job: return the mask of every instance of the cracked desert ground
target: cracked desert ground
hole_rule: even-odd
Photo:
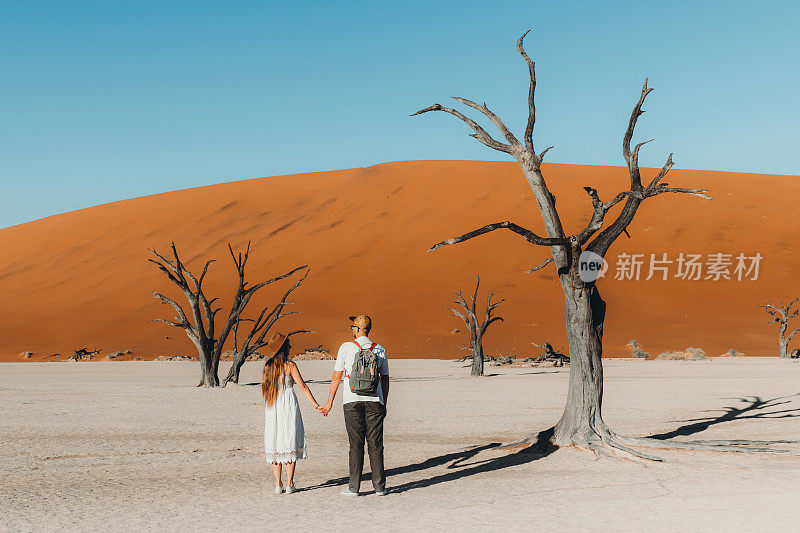
[[[495,446],[557,422],[567,390],[568,369],[487,367],[488,377],[472,378],[462,362],[430,360],[392,360],[392,380],[385,432],[385,448],[389,493],[384,499],[371,494],[345,501],[339,493],[347,471],[347,445],[339,396],[330,416],[324,420],[301,396],[300,400],[309,441],[309,459],[299,463],[296,477],[299,493],[274,495],[270,469],[263,457],[263,407],[259,395],[260,364],[246,363],[240,385],[213,390],[195,388],[200,368],[193,362],[0,363],[0,529],[9,531],[76,530],[188,530],[347,531],[358,527],[367,516],[372,529],[468,531],[550,530],[795,531],[800,520],[800,455],[648,450],[664,458],[660,464],[596,458],[592,453],[568,447],[543,454],[509,452]],[[604,416],[610,427],[619,433],[691,439],[800,439],[800,362],[764,358],[716,359],[705,361],[605,361]],[[298,363],[318,400],[326,397],[332,361],[305,361]],[[800,444],[774,446],[798,454]],[[372,488],[366,477],[361,491]]]

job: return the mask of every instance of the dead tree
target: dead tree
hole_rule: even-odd
[[[560,350],[554,350],[552,346],[549,342],[545,341],[544,345],[539,345],[532,343],[535,346],[544,349],[545,353],[534,359],[534,363],[541,363],[547,361],[553,361],[555,366],[559,367],[570,361],[569,357],[561,353]]]
[[[239,319],[233,330],[234,354],[233,361],[227,375],[222,382],[222,387],[226,386],[229,382],[238,383],[240,370],[245,361],[267,343],[266,336],[274,324],[281,318],[298,313],[294,311],[283,312],[285,307],[291,303],[286,301],[290,294],[301,285],[311,271],[307,269],[302,277],[291,287],[285,292],[279,303],[272,307],[266,305],[255,320]],[[253,324],[239,349],[237,340],[239,324],[246,321]],[[287,338],[300,333],[313,333],[308,330],[296,330],[288,333]]]
[[[786,334],[788,327],[788,322],[800,313],[800,307],[794,308],[798,301],[797,297],[785,305],[782,301],[778,307],[768,300],[766,304],[758,307],[762,308],[772,317],[766,324],[772,324],[777,322],[779,325],[778,335],[779,349],[779,358],[790,358],[790,353],[788,347],[789,343],[796,334],[800,331],[800,326],[787,335]]]
[[[174,327],[182,328],[197,349],[201,367],[201,379],[198,386],[215,387],[219,385],[218,368],[223,347],[234,326],[239,322],[242,313],[255,293],[265,286],[285,278],[308,266],[298,267],[285,274],[251,286],[245,280],[245,269],[250,249],[250,242],[244,254],[235,254],[229,243],[228,247],[238,273],[238,283],[227,318],[217,334],[215,315],[223,308],[212,306],[219,298],[208,299],[204,293],[202,285],[210,265],[215,259],[207,260],[199,277],[192,274],[180,259],[173,241],[171,245],[173,259],[168,259],[161,255],[154,249],[148,249],[156,259],[148,258],[149,262],[154,263],[165,276],[182,291],[188,303],[192,319],[188,318],[181,305],[174,300],[158,292],[152,292],[153,296],[160,301],[173,307],[176,313],[175,320],[156,319],[149,322],[162,322]]]
[[[458,110],[435,104],[416,112],[412,116],[437,111],[452,115],[467,124],[472,131],[470,136],[488,147],[511,156],[517,161],[536,201],[545,232],[544,236],[510,221],[494,222],[459,236],[435,244],[429,251],[468,240],[499,229],[506,229],[522,237],[527,243],[550,248],[550,257],[528,272],[538,270],[553,261],[563,291],[566,308],[566,327],[571,367],[568,393],[563,415],[556,425],[548,430],[532,434],[518,441],[516,445],[551,442],[560,446],[575,445],[592,450],[598,455],[613,452],[632,458],[659,459],[630,448],[628,444],[662,447],[688,447],[685,443],[667,443],[653,439],[624,437],[613,432],[604,422],[601,412],[603,388],[602,341],[606,305],[601,297],[594,281],[583,281],[579,274],[579,258],[582,252],[591,251],[602,259],[614,242],[625,232],[644,200],[666,193],[688,194],[708,199],[707,190],[672,187],[663,181],[674,164],[671,153],[663,166],[649,182],[643,182],[638,161],[639,150],[647,141],[631,146],[635,127],[646,97],[653,89],[649,88],[646,79],[622,140],[622,150],[629,176],[627,188],[604,202],[596,189],[588,185],[584,187],[591,204],[589,221],[579,233],[569,235],[564,231],[554,196],[548,188],[542,169],[543,157],[553,146],[535,152],[533,137],[535,118],[534,92],[536,87],[535,64],[524,50],[523,41],[527,31],[517,42],[516,48],[527,66],[530,80],[527,102],[528,106],[527,124],[521,142],[509,129],[500,118],[486,106],[464,98],[454,97],[456,101],[481,113],[498,129],[506,142],[498,141],[476,122]],[[706,449],[734,449],[741,452],[742,441],[714,442],[694,442],[691,447]],[[611,224],[604,227],[605,216],[619,203],[623,203]]]
[[[469,340],[472,353],[472,364],[471,375],[476,376],[482,376],[484,373],[484,356],[482,342],[483,336],[490,325],[497,321],[503,321],[502,317],[492,315],[494,311],[505,299],[492,303],[491,300],[495,293],[493,292],[487,297],[486,310],[484,314],[482,322],[479,322],[477,311],[477,298],[480,281],[478,277],[474,293],[471,298],[471,302],[469,305],[460,291],[456,293],[456,299],[453,301],[463,309],[463,313],[453,308],[449,308],[453,316],[459,317],[464,321],[468,328],[470,338]]]

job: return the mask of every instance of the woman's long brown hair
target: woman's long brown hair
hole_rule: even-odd
[[[278,353],[266,362],[263,369],[262,380],[262,393],[266,406],[272,406],[281,390],[284,388],[285,376],[289,362],[288,357],[290,349],[288,339],[280,349]]]

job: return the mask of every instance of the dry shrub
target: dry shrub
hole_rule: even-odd
[[[336,357],[332,355],[329,350],[328,350],[322,346],[319,346],[315,348],[308,348],[304,351],[291,357],[296,360],[332,360]]]
[[[704,350],[700,348],[695,348],[689,347],[683,351],[663,352],[656,357],[657,360],[688,360],[692,361],[701,360],[707,360],[708,358],[705,354]]]
[[[643,359],[647,359],[649,354],[649,353],[642,350],[637,340],[631,338],[626,346],[631,352],[632,358]]]

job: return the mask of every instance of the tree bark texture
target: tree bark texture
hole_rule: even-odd
[[[595,285],[587,286],[583,285],[573,286],[574,279],[568,274],[561,277],[566,305],[566,327],[570,358],[570,372],[568,392],[564,411],[561,418],[555,427],[552,439],[555,444],[562,446],[576,443],[588,448],[592,435],[604,431],[605,427],[602,416],[603,382],[602,347],[602,329],[605,316],[605,305]]]

